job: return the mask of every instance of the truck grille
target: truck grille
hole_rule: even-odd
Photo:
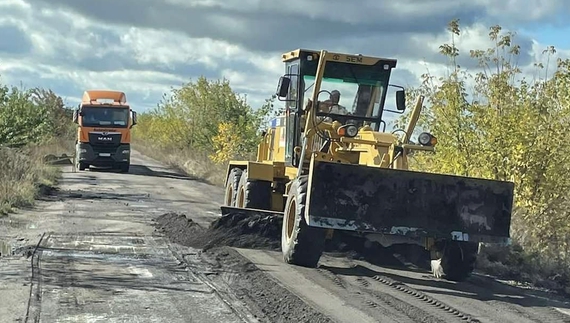
[[[96,133],[89,133],[89,141],[92,146],[101,146],[108,147],[110,146],[115,148],[120,145],[121,141],[121,134],[119,133],[108,134]]]

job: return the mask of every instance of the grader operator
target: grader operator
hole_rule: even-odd
[[[408,170],[408,156],[415,151],[435,151],[437,138],[428,132],[419,133],[415,144],[411,140],[423,103],[423,97],[419,96],[406,129],[398,129],[405,134],[400,139],[395,132],[386,132],[385,113],[402,113],[406,110],[404,89],[396,91],[396,110],[388,110],[385,105],[391,72],[398,61],[391,59],[299,49],[283,54],[286,72],[279,82],[277,96],[285,105],[284,114],[272,120],[259,146],[256,161],[231,161],[227,171],[226,192],[222,215],[238,212],[269,212],[283,216],[282,237],[282,252],[285,263],[316,268],[325,246],[325,240],[338,230],[387,245],[395,243],[419,244],[432,253],[432,274],[454,280],[463,280],[472,272],[480,242],[509,244],[514,183],[415,171]],[[339,105],[340,92],[344,100],[354,96],[352,104]]]

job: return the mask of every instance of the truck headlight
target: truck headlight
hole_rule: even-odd
[[[124,150],[123,149],[122,154],[126,154],[130,153],[130,150],[126,149],[128,150]]]
[[[79,149],[79,153],[85,153],[88,151],[85,149]]]

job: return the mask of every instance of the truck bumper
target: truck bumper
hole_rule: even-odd
[[[122,144],[118,146],[112,146],[112,147],[92,145],[88,143],[78,143],[76,146],[76,154],[78,162],[95,166],[113,166],[119,164],[130,164],[130,144]]]

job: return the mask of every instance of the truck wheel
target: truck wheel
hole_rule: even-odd
[[[237,191],[236,199],[235,203],[237,207],[244,208],[252,208],[266,210],[271,209],[271,196],[272,192],[271,181],[253,180],[248,178],[248,171],[247,169],[242,172]]]
[[[448,240],[443,242],[442,242],[440,246],[436,246],[438,255],[435,260],[432,260],[431,265],[433,275],[438,278],[444,275],[446,279],[453,281],[464,281],[470,276],[474,269],[477,258],[478,248],[478,244],[473,242],[456,241]]]
[[[119,169],[121,173],[128,173],[130,168],[130,164],[128,163],[122,163],[124,164],[120,164]]]
[[[238,190],[238,186],[243,172],[241,169],[236,167],[237,168],[232,168],[230,172],[228,177],[227,182],[225,189],[225,193],[224,204],[226,206],[232,206],[232,207],[236,205],[236,198]]]
[[[321,228],[311,227],[306,223],[304,213],[305,215],[308,179],[305,175],[292,182],[285,205],[282,232],[281,246],[284,260],[286,263],[313,268],[317,267],[320,258],[324,250],[325,246],[326,230]]]
[[[84,171],[88,166],[84,163],[80,162],[78,164],[78,168],[80,171]]]

